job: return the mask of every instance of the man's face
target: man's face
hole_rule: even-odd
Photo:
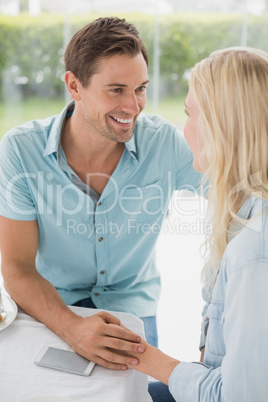
[[[85,88],[80,88],[80,105],[84,121],[91,135],[106,137],[109,140],[122,143],[130,140],[133,134],[135,123],[139,114],[144,108],[146,104],[146,88],[149,82],[146,62],[141,53],[133,57],[126,55],[115,55],[111,57],[100,60],[98,72],[92,76],[89,85]]]

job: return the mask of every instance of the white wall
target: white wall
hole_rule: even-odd
[[[159,304],[158,317],[159,347],[166,353],[181,360],[192,361],[199,360],[200,354],[198,349],[199,343],[201,319],[201,313],[203,306],[203,301],[201,295],[201,284],[200,275],[203,265],[200,251],[200,247],[204,240],[204,220],[206,209],[206,201],[200,197],[186,198],[177,199],[178,208],[173,208],[172,214],[169,218],[170,223],[169,227],[174,227],[177,222],[175,233],[168,230],[162,232],[159,239],[157,251],[158,264],[162,278],[162,292]]]

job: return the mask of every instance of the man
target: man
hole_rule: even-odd
[[[143,318],[147,340],[157,347],[157,338],[155,318],[160,289],[160,280],[155,261],[155,245],[173,190],[187,187],[198,188],[200,177],[192,168],[192,155],[185,141],[168,122],[155,116],[140,115],[146,104],[146,88],[149,82],[147,69],[148,55],[135,27],[117,18],[100,18],[78,31],[70,41],[65,54],[65,82],[73,100],[59,115],[40,121],[33,121],[11,131],[1,140],[0,149],[1,172],[0,181],[0,240],[2,256],[2,272],[7,290],[19,305],[28,313],[42,322],[71,345],[76,352],[108,368],[125,369],[131,359],[113,351],[143,352],[139,337],[123,328],[114,316],[103,312],[86,319],[76,316],[66,305],[76,305],[131,313]]]

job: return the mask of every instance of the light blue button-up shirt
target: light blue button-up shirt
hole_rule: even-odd
[[[195,172],[192,166],[192,154],[185,140],[170,123],[158,117],[144,114],[140,115],[136,124],[133,137],[127,144],[118,165],[97,202],[77,185],[79,179],[68,165],[63,151],[60,145],[60,138],[67,112],[74,106],[68,105],[61,114],[44,120],[33,121],[12,130],[4,136],[0,144],[0,214],[8,218],[19,220],[38,220],[39,230],[39,245],[36,261],[38,272],[55,286],[66,303],[71,304],[90,296],[98,308],[129,312],[141,317],[155,315],[160,289],[160,279],[155,260],[155,246],[173,191],[185,188],[191,189],[199,187],[200,175]]]
[[[174,370],[169,381],[169,387],[176,401],[185,402],[268,402],[268,252],[268,201],[254,198],[249,198],[244,204],[238,214],[242,218],[247,219],[252,218],[239,234],[235,234],[235,227],[232,228],[232,239],[229,243],[222,259],[218,276],[212,295],[212,299],[207,304],[203,312],[208,323],[205,346],[204,364],[182,362]]]

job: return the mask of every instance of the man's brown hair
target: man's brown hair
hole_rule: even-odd
[[[76,76],[84,87],[87,87],[93,74],[98,71],[98,63],[101,59],[110,57],[116,54],[126,54],[134,57],[141,52],[148,66],[148,53],[139,35],[138,31],[133,24],[129,23],[124,19],[120,19],[116,17],[106,18],[98,18],[81,29],[73,36],[68,45],[65,52],[65,71],[72,71]]]

